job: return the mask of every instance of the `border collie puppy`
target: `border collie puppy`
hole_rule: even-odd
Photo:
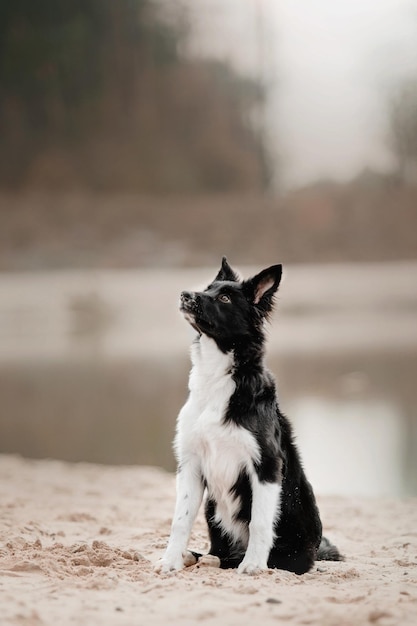
[[[272,310],[274,297],[281,280],[282,265],[273,265],[250,279],[241,281],[223,257],[221,269],[212,283],[202,292],[182,292],[180,309],[197,334],[192,346],[192,367],[189,383],[189,397],[179,414],[174,446],[178,463],[177,480],[177,500],[167,550],[155,569],[162,573],[172,573],[198,561],[223,568],[237,568],[239,573],[254,574],[269,568],[278,568],[301,574],[309,570],[316,559],[342,560],[336,547],[322,537],[322,527],[313,491],[305,476],[298,451],[293,441],[291,425],[279,409],[274,379],[264,364],[264,324]],[[188,539],[205,491],[206,495],[205,511],[211,545],[208,556],[187,552]]]

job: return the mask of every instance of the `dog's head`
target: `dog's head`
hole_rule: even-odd
[[[275,265],[265,269],[250,279],[241,281],[229,265],[225,257],[223,257],[221,268],[213,282],[204,291],[198,292],[182,291],[180,308],[188,322],[200,333],[212,338],[225,349],[229,349],[243,341],[248,341],[251,336],[258,335],[262,328],[264,320],[273,309],[274,297],[280,283],[282,272],[282,265]]]

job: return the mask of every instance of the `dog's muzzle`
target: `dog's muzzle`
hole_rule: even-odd
[[[196,294],[192,292],[183,291],[180,296],[180,309],[184,311],[191,312],[196,312],[198,305],[198,298]]]
[[[196,319],[198,315],[199,308],[200,302],[200,298],[198,294],[191,292],[183,291],[180,296],[180,310],[183,314],[185,318],[191,325],[191,326],[200,333],[197,323]]]

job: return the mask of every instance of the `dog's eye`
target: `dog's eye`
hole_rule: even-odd
[[[230,297],[226,294],[220,294],[217,299],[222,302],[225,303],[230,303],[231,301]]]

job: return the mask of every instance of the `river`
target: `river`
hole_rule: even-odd
[[[193,334],[178,312],[179,291],[206,285],[214,277],[214,267],[189,270],[70,271],[0,274],[0,450],[36,457],[52,457],[78,461],[154,464],[174,469],[171,445],[176,415],[185,397],[188,366],[188,346]],[[292,420],[307,472],[318,493],[367,495],[417,495],[417,262],[371,264],[286,266],[274,317],[268,331],[268,362],[277,379],[281,408]],[[256,270],[243,268],[245,277]]]

